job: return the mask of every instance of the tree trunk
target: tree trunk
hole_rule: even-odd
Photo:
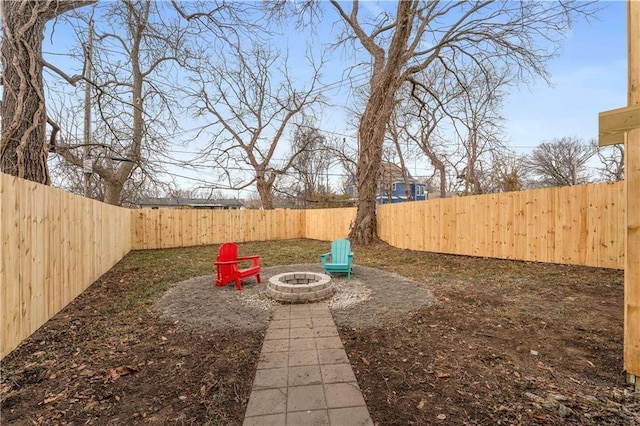
[[[140,10],[134,12],[133,8],[128,9],[127,23],[129,21],[129,31],[132,37],[130,49],[128,53],[131,64],[131,73],[132,77],[131,88],[131,120],[132,126],[130,144],[126,151],[125,160],[114,166],[113,164],[103,170],[97,169],[98,174],[104,179],[105,187],[105,193],[104,202],[114,205],[122,205],[122,194],[125,184],[129,180],[134,169],[141,160],[141,153],[143,141],[146,133],[144,120],[145,100],[144,88],[145,76],[141,66],[141,46],[144,36],[144,32],[149,21],[150,8],[148,3],[144,3]]]
[[[124,185],[122,183],[114,181],[112,182],[105,180],[104,185],[105,183],[105,189],[104,202],[110,204],[120,206],[122,201],[121,198]]]
[[[359,126],[358,136],[359,140],[359,152],[357,166],[357,209],[356,218],[351,230],[349,237],[354,244],[369,244],[378,242],[376,210],[376,195],[379,183],[379,177],[382,155],[382,149],[387,123],[392,113],[395,90],[391,90],[390,84],[383,84],[382,80],[389,80],[390,70],[384,70],[384,74],[379,76],[374,72],[372,79],[371,95],[368,101]]]
[[[48,148],[45,140],[47,119],[43,86],[42,44],[46,22],[67,11],[93,2],[79,1],[61,1],[55,0],[39,1],[22,0],[18,1],[2,1],[3,41],[1,46],[3,98],[0,112],[2,117],[2,133],[0,139],[0,171],[26,179],[45,184],[50,183],[47,164]]]
[[[348,238],[355,244],[360,245],[372,244],[378,241],[376,209],[376,196],[379,180],[379,174],[382,157],[382,149],[386,131],[386,127],[391,117],[395,104],[395,96],[401,84],[400,75],[402,68],[406,61],[405,55],[407,43],[412,29],[412,2],[403,1],[398,3],[397,16],[398,23],[385,61],[384,51],[380,50],[374,58],[373,74],[371,78],[370,95],[359,125],[358,135],[359,149],[357,168],[357,213]]]
[[[271,192],[271,185],[262,177],[258,176],[256,183],[257,189],[262,203],[262,207],[267,210],[270,210],[274,208],[273,203],[273,198]]]
[[[439,159],[435,151],[430,148],[426,142],[423,146],[423,151],[429,159],[432,165],[438,172],[440,177],[439,188],[441,198],[446,198],[446,172],[445,165],[443,161]]]
[[[440,196],[441,198],[445,198],[447,197],[446,190],[446,171],[444,167],[444,164],[441,163],[441,168],[440,166],[437,170],[439,171],[440,177],[440,185],[439,183]]]
[[[405,185],[405,189],[406,201],[412,201],[413,197],[408,176],[409,175],[404,159],[400,145],[398,136],[397,132],[393,131],[393,139],[396,149],[400,163],[404,185]]]
[[[46,21],[41,15],[41,5],[36,2],[9,2],[3,2],[3,22],[4,30],[2,46],[2,83],[4,87],[2,105],[2,130],[0,162],[2,172],[48,185],[50,181],[47,166],[48,149],[45,142],[46,118],[43,89],[42,64],[42,44]]]

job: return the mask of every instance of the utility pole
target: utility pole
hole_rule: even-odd
[[[85,55],[86,53],[85,78],[85,98],[84,121],[84,156],[83,161],[84,183],[84,193],[85,197],[90,197],[90,180],[92,173],[92,160],[90,151],[91,125],[91,86],[90,82],[92,77],[92,55],[93,33],[93,21],[89,20],[88,37]]]

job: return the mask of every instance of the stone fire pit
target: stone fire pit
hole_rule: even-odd
[[[276,275],[270,278],[266,291],[267,296],[277,301],[287,303],[310,303],[320,301],[329,298],[334,294],[335,290],[328,275],[320,273],[310,272],[290,272]]]

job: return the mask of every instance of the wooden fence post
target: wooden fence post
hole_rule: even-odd
[[[640,390],[640,1],[627,0],[628,69],[628,107],[599,113],[599,145],[606,145],[624,143],[625,162],[626,220],[624,320],[624,368],[627,374],[627,381],[635,384],[636,390]]]

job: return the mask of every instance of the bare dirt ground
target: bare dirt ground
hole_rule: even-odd
[[[640,396],[624,383],[622,372],[622,330],[623,278],[622,271],[422,253],[380,246],[354,249],[357,266],[351,283],[342,282],[344,304],[333,302],[332,313],[374,421],[381,425],[438,424],[640,425]],[[132,252],[2,361],[1,398],[1,424],[241,424],[245,410],[271,306],[254,280],[249,280],[240,294],[231,286],[214,289],[209,267],[217,246]],[[317,255],[325,250],[329,243],[307,240],[241,244],[241,252],[261,255],[264,280],[275,273],[317,268]]]

